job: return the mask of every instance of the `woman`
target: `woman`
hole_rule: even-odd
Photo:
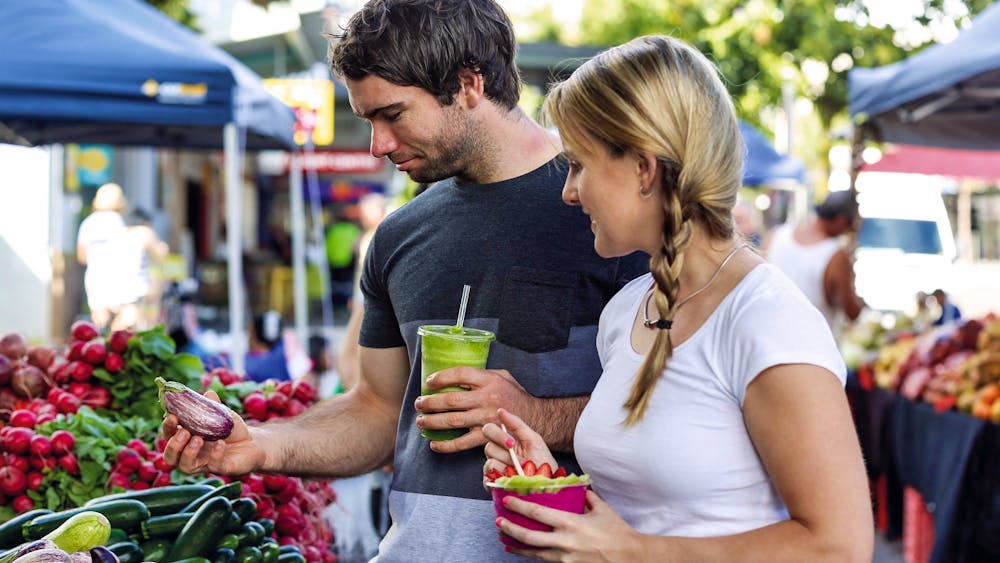
[[[651,254],[650,272],[622,289],[603,311],[597,342],[604,371],[576,428],[574,445],[580,466],[593,477],[586,515],[574,515],[512,498],[506,507],[552,526],[553,532],[531,531],[498,518],[499,531],[540,549],[517,552],[542,560],[589,561],[871,561],[873,526],[863,463],[843,389],[845,367],[823,317],[779,270],[761,260],[734,232],[731,214],[741,182],[743,147],[732,103],[714,66],[696,50],[672,37],[642,37],[593,58],[549,94],[544,110],[561,134],[570,169],[562,197],[591,216],[597,253],[609,258],[641,250]],[[541,438],[514,415],[501,409],[500,418],[509,432],[487,424],[486,471],[512,462],[506,448],[512,445],[522,461],[555,462]]]

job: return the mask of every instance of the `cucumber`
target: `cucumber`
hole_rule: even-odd
[[[142,501],[126,499],[124,500],[117,500],[76,508],[37,517],[23,526],[22,533],[25,540],[32,540],[39,539],[51,532],[75,515],[88,511],[97,512],[104,515],[112,526],[128,531],[139,527],[140,523],[149,517],[149,510]]]
[[[227,484],[222,478],[218,477],[210,477],[202,480],[198,482],[198,485],[205,485],[211,488],[216,488],[220,486]]]
[[[242,492],[242,481],[235,481],[231,483],[223,485],[203,494],[178,511],[178,513],[192,513],[209,499],[219,496],[222,496],[230,500],[234,500],[239,499]]]
[[[218,548],[215,552],[212,558],[212,563],[232,563],[235,559],[235,551],[230,548]]]
[[[247,546],[245,547],[241,547],[236,553],[235,563],[261,563],[262,559],[262,553],[256,546]]]
[[[162,561],[173,543],[169,540],[164,538],[155,538],[146,541],[140,545],[144,557],[144,561],[157,562]]]
[[[226,524],[232,511],[229,500],[223,497],[215,497],[209,500],[198,509],[180,532],[167,556],[167,561],[173,561],[195,557],[202,557],[212,553],[220,539],[225,533]]]
[[[298,546],[292,545],[283,545],[279,548],[280,554],[292,553],[301,554],[301,550]]]
[[[213,487],[203,484],[194,485],[175,485],[148,489],[137,491],[132,491],[98,497],[85,503],[85,507],[117,500],[137,500],[146,505],[152,516],[175,513],[195,499],[212,490]]]
[[[262,554],[262,563],[276,563],[280,555],[280,546],[276,543],[261,543],[258,547]]]
[[[265,536],[270,536],[274,533],[275,521],[271,519],[266,518],[261,519],[255,520],[264,528],[264,532]]]
[[[239,547],[239,539],[237,535],[232,533],[227,533],[220,539],[216,547],[221,549],[222,548],[226,548],[234,550]]]
[[[24,542],[21,530],[24,524],[39,516],[51,514],[52,510],[42,509],[35,509],[16,516],[12,518],[0,526],[0,547],[5,549],[16,547]]]
[[[186,558],[181,560],[175,561],[170,562],[172,563],[211,563],[211,561],[206,558],[202,557],[194,557],[190,558]]]
[[[239,532],[242,527],[242,520],[237,512],[234,509],[230,514],[229,518],[226,524],[226,529],[227,533],[235,534]]]
[[[239,541],[239,545],[241,548],[247,546],[257,546],[264,536],[264,527],[254,521],[246,522],[237,534]]]
[[[106,545],[110,545],[116,543],[129,541],[129,537],[128,533],[121,529],[112,527],[109,538]]]
[[[133,542],[119,542],[108,547],[118,558],[120,563],[142,563],[144,560],[143,552],[139,545]]]
[[[237,513],[243,523],[253,520],[256,515],[257,509],[256,502],[249,498],[240,498],[232,502],[233,511]]]
[[[277,559],[278,563],[306,563],[306,560],[302,554],[298,552],[288,552],[284,553],[281,553]]]
[[[175,538],[193,516],[193,514],[171,514],[160,516],[152,517],[141,523],[140,528],[141,537],[145,539],[162,538],[166,537]]]

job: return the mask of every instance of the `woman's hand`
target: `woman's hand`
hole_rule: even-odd
[[[504,498],[506,508],[552,527],[552,532],[530,530],[503,518],[497,518],[496,523],[501,532],[527,545],[537,546],[537,549],[522,550],[506,548],[511,553],[546,561],[599,562],[629,562],[639,560],[641,553],[641,535],[632,528],[592,491],[587,491],[587,512],[581,515],[549,508],[510,496]]]
[[[487,440],[485,452],[487,458],[484,468],[484,476],[492,468],[504,474],[505,466],[514,464],[507,448],[513,448],[521,464],[531,459],[537,467],[547,462],[554,472],[557,467],[557,463],[541,436],[524,423],[522,419],[500,407],[497,411],[500,422],[506,426],[507,433],[497,424],[489,423],[482,427],[483,433]]]

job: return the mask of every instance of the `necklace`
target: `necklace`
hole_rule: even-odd
[[[710,287],[733,257],[742,249],[749,247],[749,244],[744,243],[735,247],[725,258],[711,277],[704,285],[681,300],[677,304],[674,308],[675,312],[686,303]],[[653,320],[649,318],[648,313],[649,303],[656,290],[651,290],[646,298],[644,302],[643,313],[644,318],[643,325],[647,328],[665,329],[668,330],[672,328],[672,320],[662,319]]]

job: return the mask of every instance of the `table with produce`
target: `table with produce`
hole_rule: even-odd
[[[238,478],[185,474],[163,461],[164,439],[158,435],[164,414],[163,403],[191,409],[187,414],[211,422],[196,397],[210,388],[249,424],[298,415],[317,400],[317,391],[306,382],[244,381],[239,375],[220,367],[206,373],[201,362],[194,356],[176,353],[173,341],[159,328],[137,333],[118,331],[102,336],[89,322],[75,322],[66,347],[33,346],[15,332],[0,339],[0,563],[114,563],[162,562],[209,563],[332,563],[337,559],[331,550],[333,532],[322,511],[335,499],[329,482],[255,472]],[[202,431],[226,431],[209,427]]]

